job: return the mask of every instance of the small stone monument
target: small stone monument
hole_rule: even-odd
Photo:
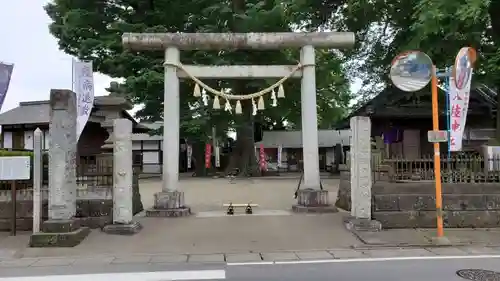
[[[345,222],[348,229],[356,231],[377,231],[381,230],[381,223],[372,219],[371,208],[372,169],[371,164],[371,124],[370,117],[356,116],[351,118],[350,123],[350,127],[352,136],[350,154],[351,198],[351,216],[346,218]]]
[[[89,228],[85,227],[81,227],[78,221],[74,219],[76,211],[76,165],[77,133],[76,129],[77,121],[76,94],[69,90],[52,89],[50,93],[50,120],[49,131],[51,138],[49,150],[49,219],[42,224],[42,232],[34,233],[30,239],[30,247],[73,247],[79,244],[89,233]]]
[[[113,224],[104,227],[103,231],[110,234],[132,235],[139,232],[143,227],[137,222],[133,221],[133,192],[132,188],[133,180],[132,141],[132,122],[127,119],[115,119],[113,122],[113,206]]]

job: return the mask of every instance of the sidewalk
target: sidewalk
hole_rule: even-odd
[[[173,254],[169,253],[120,255],[88,255],[34,258],[13,258],[0,260],[0,268],[54,267],[104,266],[117,265],[135,265],[144,264],[167,265],[220,264],[234,265],[241,264],[269,264],[283,262],[318,262],[339,259],[401,258],[406,257],[463,256],[488,256],[494,258],[500,258],[500,247],[446,247],[444,248],[402,248],[368,249],[364,250],[354,249],[335,249],[300,251],[254,252],[226,253],[198,254]]]
[[[289,250],[299,250],[345,248],[352,247],[361,243],[355,236],[342,226],[342,213],[314,215],[300,214],[278,215],[253,215],[210,217],[191,217],[170,219],[142,217],[136,219],[145,227],[137,235],[129,236],[109,235],[98,230],[93,230],[87,238],[79,245],[73,248],[25,248],[17,249],[17,256],[31,257],[97,255],[116,255],[141,253],[148,254],[164,253],[181,254],[200,254],[254,252],[269,252]],[[0,247],[4,245],[27,245],[30,233],[24,233],[14,237],[6,237],[0,243]]]

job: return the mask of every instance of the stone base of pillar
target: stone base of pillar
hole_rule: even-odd
[[[42,232],[32,234],[30,238],[29,247],[74,247],[81,243],[88,235],[91,230],[87,227],[81,227],[79,221],[71,219],[72,220],[48,220],[42,223]]]
[[[324,190],[314,189],[305,189],[301,190],[298,190],[297,198],[298,202],[297,204],[292,206],[292,210],[295,212],[316,213],[331,213],[338,212],[338,209],[333,205],[329,203],[328,195],[328,191]]]
[[[141,224],[138,222],[133,221],[127,224],[118,224],[118,223],[107,225],[102,229],[105,233],[109,234],[118,235],[133,235],[139,232],[143,228]]]
[[[345,218],[344,219],[344,223],[347,229],[351,231],[363,231],[372,232],[381,231],[382,229],[382,225],[379,221],[370,219],[362,218],[358,218],[350,216]]]
[[[191,215],[191,209],[184,204],[184,193],[180,191],[172,191],[164,192],[165,191],[154,194],[154,206],[152,209],[146,210],[146,216],[151,217],[180,217],[187,216]]]

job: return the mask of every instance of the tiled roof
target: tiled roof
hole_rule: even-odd
[[[43,101],[41,102],[26,102],[20,103],[20,106],[10,110],[4,113],[0,114],[0,125],[5,125],[28,124],[40,124],[49,123],[50,117],[50,105],[48,101]]]
[[[256,144],[258,147],[261,143],[267,148],[276,148],[281,145],[284,148],[300,148],[303,146],[302,139],[302,131],[263,131],[263,138],[261,142],[257,142]],[[350,142],[350,130],[318,130],[318,143],[319,147],[326,147],[324,148],[332,147],[338,144],[348,145]]]
[[[50,105],[48,100],[46,101],[39,101],[21,102],[18,107],[15,108],[0,114],[0,125],[34,124],[42,124],[50,122]],[[117,102],[125,103],[124,102],[123,98],[106,96],[95,97],[94,105],[112,105]]]

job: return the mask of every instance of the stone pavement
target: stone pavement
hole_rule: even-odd
[[[260,209],[267,210],[291,210],[292,205],[297,202],[293,197],[300,178],[272,179],[263,178],[251,179],[237,178],[232,184],[228,179],[194,178],[180,180],[180,185],[185,193],[185,202],[191,207],[193,212],[197,213],[207,211],[220,211],[223,203],[233,202],[234,203],[245,203],[252,202],[260,205]],[[141,198],[145,208],[149,208],[153,206],[153,194],[157,192],[161,191],[161,181],[158,179],[146,179],[140,181],[140,186]],[[334,203],[336,199],[338,189],[339,179],[322,179],[322,183],[325,189],[329,191],[330,202]]]
[[[466,256],[477,255],[500,256],[500,247],[441,247],[439,248],[396,248],[374,249],[333,249],[309,251],[280,251],[246,252],[199,254],[143,254],[121,255],[87,255],[56,257],[30,258],[25,257],[4,259],[0,259],[0,268],[15,268],[38,267],[65,266],[69,267],[74,266],[91,266],[151,264],[164,265],[196,264],[247,263],[259,263],[289,261],[312,261],[338,259],[358,259],[381,258],[408,257],[445,256]]]
[[[340,213],[331,214],[309,215],[305,214],[273,215],[253,216],[255,215],[210,217],[191,217],[170,219],[141,217],[136,219],[144,226],[142,231],[133,236],[126,236],[108,235],[98,230],[93,230],[87,238],[79,245],[73,248],[22,248],[16,253],[26,257],[92,255],[115,254],[132,254],[137,253],[152,254],[156,253],[197,254],[298,250],[322,249],[352,247],[362,243],[342,226],[342,217]],[[2,244],[7,244],[11,241],[29,240],[27,233],[12,237],[5,238]]]

